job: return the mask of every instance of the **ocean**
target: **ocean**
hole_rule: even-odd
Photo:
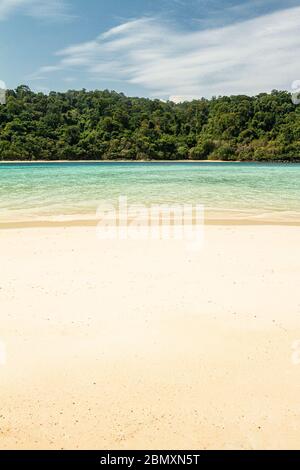
[[[136,162],[62,163],[1,163],[0,168],[0,223],[82,220],[95,220],[97,208],[110,204],[117,205],[120,197],[126,197],[129,204],[150,206],[160,204],[172,206],[178,204],[203,204],[206,221],[237,221],[300,223],[300,164],[197,162]]]

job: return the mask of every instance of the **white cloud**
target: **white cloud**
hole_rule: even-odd
[[[176,101],[201,97],[225,94],[255,94],[262,91],[269,91],[275,88],[282,89],[289,88],[291,82],[299,77],[298,52],[300,48],[300,6],[280,11],[224,27],[194,31],[178,31],[169,25],[153,19],[143,18],[125,23],[108,31],[91,41],[71,46],[56,53],[60,59],[52,70],[71,71],[73,76],[75,70],[85,71],[90,78],[110,81],[117,80],[137,85],[149,95],[163,98],[171,96]],[[47,72],[44,66],[43,72]]]
[[[14,11],[25,4],[28,3],[27,0],[0,0],[0,19],[4,19],[5,18],[13,11]]]
[[[65,19],[70,18],[67,6],[64,2],[64,0],[0,0],[0,21],[6,19],[12,15],[17,13],[21,13],[30,16],[38,18],[53,19]]]

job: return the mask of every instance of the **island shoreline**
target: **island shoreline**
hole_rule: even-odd
[[[0,164],[21,164],[50,163],[117,163],[177,163],[240,163],[243,161],[237,160],[232,160],[228,161],[224,160],[6,160],[8,161],[1,160]],[[264,163],[262,162],[253,162],[249,161],[249,163]]]
[[[290,160],[263,160],[259,161],[249,160],[127,160],[119,159],[111,160],[106,160],[0,160],[0,165],[9,164],[24,164],[28,165],[32,164],[57,164],[62,163],[75,164],[80,163],[85,164],[90,164],[101,163],[99,164],[112,163],[116,164],[123,163],[138,164],[147,163],[161,163],[165,164],[184,163],[192,164],[195,163],[212,163],[210,164],[221,163],[231,164],[238,163],[243,163],[256,165],[271,164],[269,165],[285,164],[289,165],[300,164],[300,159]]]

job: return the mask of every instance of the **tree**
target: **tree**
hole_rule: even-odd
[[[143,98],[130,98],[121,93],[106,90],[102,91],[70,90],[65,93],[51,92],[47,95],[33,92],[24,84],[13,90],[8,90],[6,104],[0,106],[0,159],[46,160],[63,159],[115,159],[142,160],[157,159],[176,160],[201,159],[279,161],[300,161],[300,107],[293,104],[289,93],[280,91],[269,93],[262,93],[254,97],[244,95],[195,100],[178,104]]]

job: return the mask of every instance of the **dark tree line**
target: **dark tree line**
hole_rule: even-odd
[[[107,91],[69,91],[65,93],[52,92],[48,95],[32,92],[27,86],[20,86],[15,90],[8,90],[6,105],[0,105],[0,160],[87,160],[91,159],[162,160],[186,159],[193,160],[202,159],[258,161],[300,161],[300,107],[293,104],[289,92],[275,91],[269,94],[263,93],[255,97],[243,96],[235,96],[196,100],[179,104],[141,98],[129,98],[119,93]]]

